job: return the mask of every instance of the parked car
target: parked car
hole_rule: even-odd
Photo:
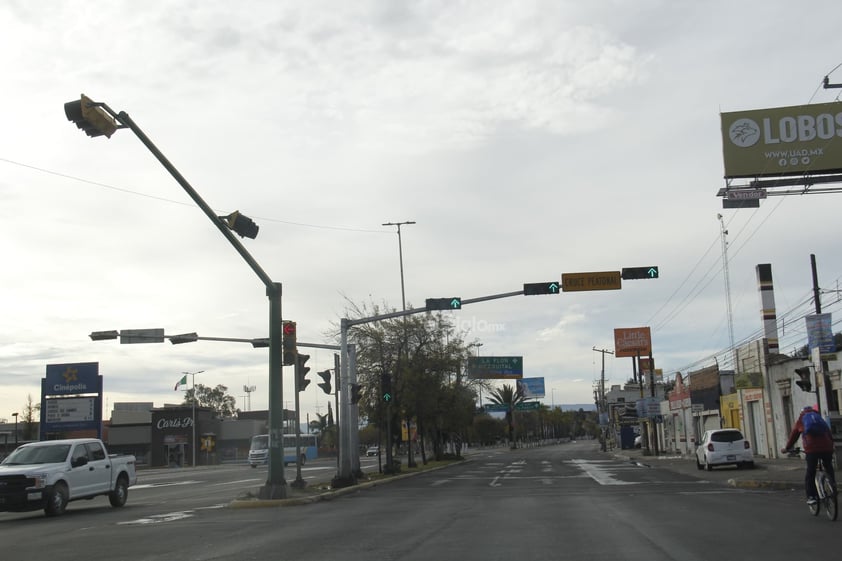
[[[379,453],[379,447],[377,446],[370,446],[366,451],[366,456],[370,457],[373,456],[377,456]]]
[[[717,429],[706,431],[696,450],[696,460],[697,468],[711,470],[714,466],[729,465],[735,465],[739,468],[743,467],[754,468],[754,462],[753,452],[749,442],[738,429]]]

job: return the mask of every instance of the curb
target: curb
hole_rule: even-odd
[[[749,489],[763,489],[786,490],[795,490],[799,488],[799,485],[793,482],[781,481],[740,480],[730,479],[726,482],[728,486],[736,488]],[[800,484],[803,488],[803,483]]]
[[[455,462],[451,464],[431,468],[426,470],[402,474],[374,481],[367,481],[350,486],[302,497],[295,497],[283,499],[235,499],[228,504],[227,508],[239,509],[281,507],[297,506],[330,500],[366,489],[389,483],[424,473],[428,473],[448,468],[454,465],[472,461],[470,458],[465,458],[460,462]]]

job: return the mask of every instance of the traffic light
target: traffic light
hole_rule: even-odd
[[[380,388],[380,392],[382,400],[386,403],[390,403],[392,401],[393,397],[391,385],[391,378],[388,373],[381,373]]]
[[[361,384],[350,384],[350,404],[356,404],[360,401],[361,395]]]
[[[798,368],[795,369],[795,373],[801,378],[795,382],[797,386],[806,392],[811,391],[812,387],[810,376],[810,369],[809,365],[804,367]]]
[[[426,311],[443,310],[456,310],[461,309],[461,297],[449,297],[447,298],[430,298],[426,299]]]
[[[180,344],[198,341],[198,337],[197,333],[193,332],[194,333],[189,333],[174,335],[168,337],[172,345],[173,344]]]
[[[230,229],[234,231],[242,237],[247,237],[251,239],[255,239],[259,230],[259,226],[255,224],[253,220],[237,211],[235,211],[227,216],[220,216],[219,219],[226,221]]]
[[[331,373],[329,369],[321,372],[317,372],[317,375],[321,377],[324,380],[323,383],[319,383],[318,386],[323,389],[326,394],[331,394]]]
[[[557,281],[547,281],[549,282],[535,283],[527,283],[523,285],[523,291],[524,295],[558,294],[560,291],[560,283]]]
[[[296,334],[296,323],[292,321],[283,321],[282,327],[283,357],[282,365],[294,365],[297,345]]]
[[[109,138],[115,132],[118,127],[112,116],[101,107],[96,105],[90,98],[82,94],[80,100],[75,100],[64,104],[65,112],[67,119],[73,122],[77,127],[85,132],[88,136],[93,137],[104,135]]]
[[[295,373],[297,382],[296,387],[297,391],[301,392],[309,385],[310,381],[305,378],[310,369],[306,364],[310,357],[309,355],[301,354],[296,354],[297,363]]]
[[[647,267],[640,267],[622,268],[621,275],[622,280],[653,279],[659,278],[659,271],[657,266],[649,266]]]

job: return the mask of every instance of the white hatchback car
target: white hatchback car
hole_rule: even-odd
[[[696,449],[696,458],[697,468],[711,470],[714,466],[734,464],[738,467],[754,468],[754,458],[752,449],[749,442],[738,429],[723,429],[709,430],[704,433],[702,440]]]

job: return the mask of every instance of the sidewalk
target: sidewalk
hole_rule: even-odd
[[[715,467],[712,471],[698,470],[694,457],[685,457],[678,455],[645,455],[642,449],[617,449],[607,452],[618,459],[622,459],[648,466],[662,468],[696,477],[702,480],[716,481],[732,487],[743,488],[761,488],[785,490],[803,490],[805,463],[801,458],[770,459],[761,457],[755,457],[755,467],[751,469],[738,469],[732,466]]]

